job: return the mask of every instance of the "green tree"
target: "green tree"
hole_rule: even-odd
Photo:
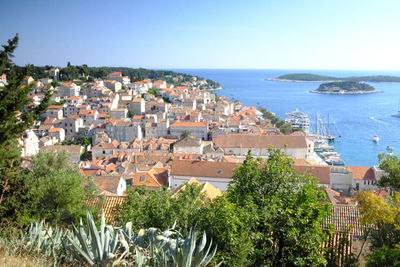
[[[384,198],[375,194],[373,191],[365,191],[357,194],[355,198],[359,206],[361,215],[361,222],[364,224],[366,237],[370,240],[371,248],[373,251],[384,247],[393,248],[400,243],[400,193],[396,192],[390,196]]]
[[[157,97],[158,96],[159,96],[158,90],[156,88],[153,88],[149,89],[147,93],[150,94],[151,94]]]
[[[51,93],[47,92],[41,104],[35,107],[28,106],[29,101],[28,94],[32,89],[31,87],[22,85],[24,76],[24,73],[16,74],[15,67],[11,59],[15,50],[18,45],[18,34],[12,39],[8,40],[7,45],[3,45],[3,50],[0,51],[0,74],[4,73],[7,75],[8,85],[0,88],[0,215],[1,221],[8,220],[8,222],[13,222],[20,211],[20,206],[23,205],[24,200],[28,186],[23,179],[21,175],[21,158],[18,140],[25,130],[29,128],[33,123],[47,108]]]
[[[128,110],[128,112],[127,116],[130,118],[133,118],[131,117],[135,116],[135,112],[130,110]]]
[[[86,201],[96,196],[97,192],[93,186],[93,180],[84,180],[80,174],[78,167],[72,164],[67,154],[42,151],[39,154],[33,157],[32,167],[25,176],[26,181],[29,181],[29,188],[26,201],[27,207],[30,210],[25,211],[22,221],[23,225],[33,220],[39,220],[44,219],[48,222],[54,225],[66,225],[77,222],[85,213],[88,208]]]
[[[260,159],[254,159],[248,154],[243,164],[235,170],[232,183],[228,189],[228,198],[239,206],[247,208],[254,222],[252,229],[254,241],[254,265],[259,266],[317,266],[327,264],[321,252],[321,246],[327,239],[327,233],[320,227],[330,212],[331,205],[327,203],[325,194],[318,186],[316,179],[296,173],[292,167],[293,161],[278,149],[269,149],[269,158],[265,163]]]
[[[162,229],[166,229],[175,224],[177,228],[183,233],[187,233],[192,229],[206,232],[218,246],[218,254],[214,262],[219,262],[223,261],[224,266],[244,266],[250,263],[248,255],[252,252],[252,241],[249,237],[252,218],[243,208],[239,208],[234,204],[229,202],[224,196],[212,201],[206,198],[201,192],[201,187],[194,185],[190,185],[186,184],[184,189],[174,194],[166,190],[153,191],[142,187],[136,187],[128,189],[127,196],[127,200],[120,208],[117,219],[118,223],[122,224],[132,220],[133,228],[137,231],[142,228],[155,227]]]
[[[224,266],[248,266],[251,262],[250,256],[253,251],[251,234],[252,216],[248,213],[246,209],[238,207],[238,206],[230,202],[224,195],[208,203],[203,207],[197,222],[197,229],[206,231],[208,236],[218,245],[218,251],[214,260],[216,262],[222,262]]]
[[[185,130],[184,130],[181,135],[181,138],[185,138],[191,135],[189,131]]]
[[[185,232],[188,232],[191,227],[195,226],[196,219],[201,206],[205,202],[204,198],[200,193],[200,188],[194,185],[188,185],[185,189],[173,196],[171,192],[166,189],[155,191],[150,190],[143,187],[135,187],[127,189],[127,201],[121,206],[117,221],[120,223],[124,223],[132,221],[133,225],[133,229],[138,230],[143,228],[154,227],[162,229],[166,229],[176,223],[177,227],[181,229]]]
[[[400,160],[398,156],[396,155],[380,154],[379,157],[379,168],[385,172],[385,173],[380,179],[377,184],[382,187],[388,187],[395,191],[400,191]]]
[[[385,246],[375,251],[370,255],[369,254],[368,260],[366,266],[369,267],[373,267],[394,266],[400,266],[400,245],[397,245],[393,248],[392,248]]]

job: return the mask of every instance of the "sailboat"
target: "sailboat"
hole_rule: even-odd
[[[398,111],[390,116],[394,117],[400,117],[400,101],[399,104]]]

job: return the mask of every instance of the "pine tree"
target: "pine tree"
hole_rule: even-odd
[[[24,74],[17,74],[15,70],[15,66],[12,61],[14,51],[18,45],[19,38],[17,34],[14,38],[10,39],[0,52],[0,74],[6,74],[8,84],[0,88],[0,216],[1,220],[10,219],[15,222],[16,217],[21,215],[24,209],[20,208],[23,204],[27,186],[21,175],[21,155],[18,140],[21,136],[39,117],[46,109],[51,96],[50,92],[46,93],[44,98],[40,105],[34,107],[28,106],[29,102],[28,95],[32,87],[22,85]]]

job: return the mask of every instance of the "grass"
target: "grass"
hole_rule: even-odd
[[[15,267],[42,267],[53,266],[53,262],[50,259],[29,255],[30,254],[25,255],[21,255],[13,254],[8,251],[4,249],[0,249],[0,266]]]

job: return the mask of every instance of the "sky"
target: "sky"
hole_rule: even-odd
[[[74,65],[87,64],[91,66],[118,66],[156,68],[221,68],[244,69],[315,69],[400,70],[400,0],[273,0],[167,0],[106,0],[0,0],[0,43],[4,43],[18,32],[21,41],[15,55],[14,62],[20,65],[27,64],[65,66],[69,60]]]

